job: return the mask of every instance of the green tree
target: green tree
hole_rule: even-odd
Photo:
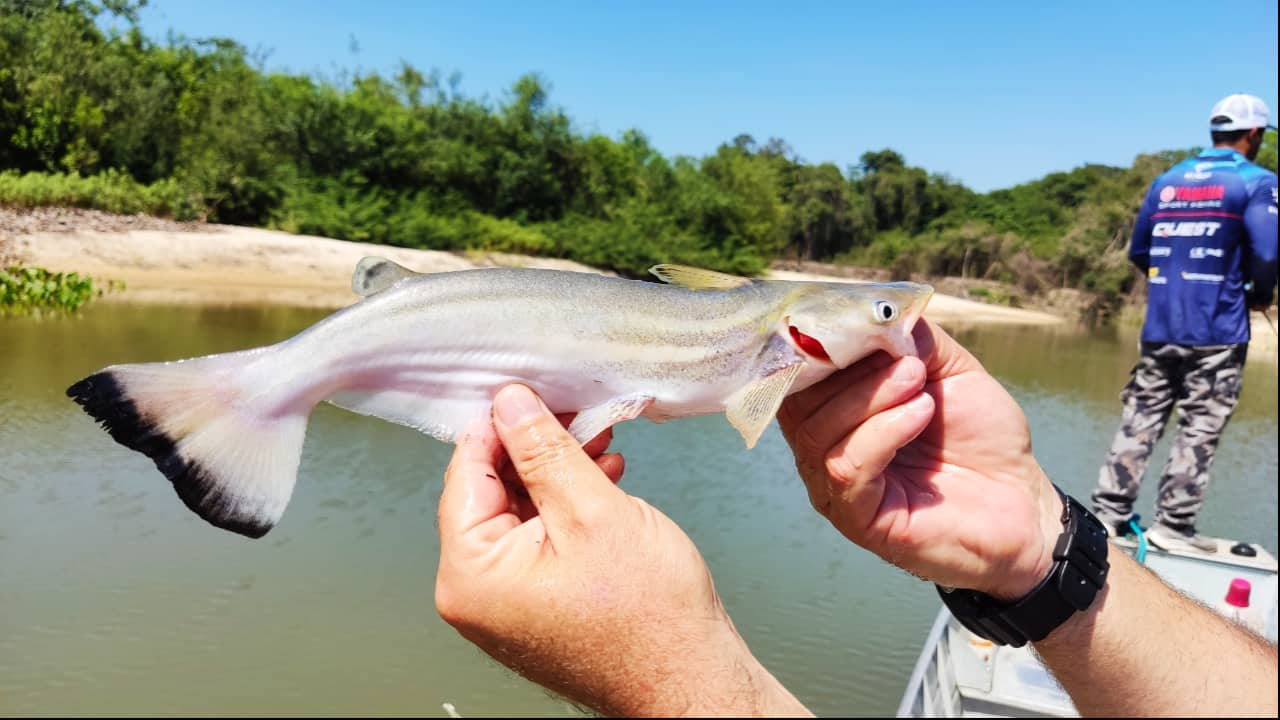
[[[1274,130],[1267,130],[1264,135],[1263,143],[1255,160],[1257,164],[1274,172],[1277,172],[1277,132]]]
[[[678,262],[745,274],[759,273],[780,256],[878,265],[901,277],[917,272],[1017,281],[1028,293],[1069,286],[1094,293],[1104,309],[1122,301],[1138,279],[1123,253],[1140,201],[1155,176],[1196,149],[1139,155],[1128,168],[1087,164],[983,195],[916,165],[891,148],[869,150],[844,173],[829,163],[804,161],[782,138],[739,134],[702,157],[664,157],[638,129],[613,137],[578,131],[566,111],[552,105],[550,83],[535,74],[519,77],[496,104],[462,95],[459,77],[402,64],[392,74],[360,73],[333,80],[264,70],[261,62],[230,38],[146,38],[137,27],[141,3],[128,0],[0,0],[0,204],[64,203],[127,212],[142,210],[412,247],[507,250],[569,257],[638,277],[653,263]],[[1268,132],[1258,163],[1276,170],[1276,134]]]

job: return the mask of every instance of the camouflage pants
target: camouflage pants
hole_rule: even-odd
[[[1140,356],[1120,396],[1123,403],[1123,418],[1099,475],[1098,484],[1092,497],[1095,511],[1104,522],[1126,522],[1130,519],[1152,449],[1161,437],[1172,408],[1177,407],[1180,416],[1176,437],[1160,479],[1155,521],[1173,528],[1194,530],[1197,513],[1203,506],[1204,494],[1220,437],[1235,409],[1240,395],[1247,345],[1192,347],[1169,344],[1142,343]]]

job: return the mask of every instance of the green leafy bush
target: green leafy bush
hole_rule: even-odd
[[[177,182],[171,178],[158,181],[150,185],[143,185],[128,175],[115,169],[109,169],[100,174],[83,178],[77,174],[36,172],[22,173],[13,170],[0,172],[0,205],[20,207],[38,207],[53,206],[87,208],[122,214],[141,213],[184,220],[196,219],[199,205],[181,190]]]
[[[0,313],[25,313],[49,310],[60,312],[74,312],[94,298],[102,294],[102,289],[95,289],[93,279],[76,274],[54,273],[42,268],[18,266],[0,267]]]

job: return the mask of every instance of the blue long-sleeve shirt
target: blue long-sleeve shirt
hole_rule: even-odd
[[[1229,148],[1214,148],[1177,164],[1152,183],[1139,213],[1130,247],[1130,260],[1149,275],[1147,310],[1142,332],[1142,341],[1200,346],[1244,343],[1250,341],[1249,299],[1260,297],[1270,298],[1277,281],[1277,176]],[[1252,282],[1253,290],[1247,294],[1245,285]]]

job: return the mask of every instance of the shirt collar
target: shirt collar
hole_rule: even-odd
[[[1240,160],[1244,160],[1244,156],[1234,149],[1230,148],[1210,148],[1200,153],[1197,157],[1206,159],[1213,158],[1231,158]]]

